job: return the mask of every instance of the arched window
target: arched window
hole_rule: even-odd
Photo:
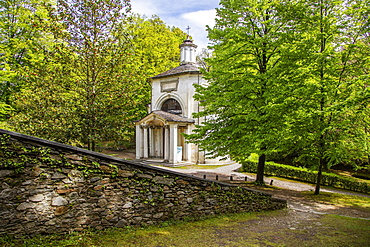
[[[177,100],[173,99],[167,99],[163,104],[161,108],[162,111],[168,112],[174,114],[182,114],[182,110],[181,106]]]

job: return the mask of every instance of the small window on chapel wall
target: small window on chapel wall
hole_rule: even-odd
[[[162,111],[168,112],[174,114],[182,114],[182,110],[181,106],[178,101],[177,101],[174,99],[167,99],[163,104],[161,108]]]

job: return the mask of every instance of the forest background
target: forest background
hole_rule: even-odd
[[[168,26],[157,16],[146,18],[130,12],[130,2],[125,0],[60,0],[55,3],[48,0],[10,0],[0,2],[1,69],[0,73],[0,118],[4,128],[35,136],[68,144],[82,146],[95,151],[97,145],[106,142],[116,147],[129,146],[134,138],[134,126],[133,121],[142,118],[147,112],[146,104],[150,102],[151,85],[148,78],[178,65],[179,46],[186,38],[186,34],[178,28]]]
[[[369,27],[370,5],[369,0],[271,0],[222,0],[217,11],[216,27],[208,29],[213,55],[203,54],[209,58],[202,61],[204,77],[210,81],[210,86],[206,88],[198,87],[196,99],[201,102],[204,110],[196,116],[212,116],[188,139],[215,156],[231,155],[236,161],[244,161],[252,152],[259,155],[259,179],[263,178],[263,166],[266,158],[287,161],[293,164],[318,168],[319,172],[337,164],[344,164],[356,169],[369,169],[370,149],[370,101],[369,84],[370,52]],[[150,102],[150,83],[148,78],[178,65],[179,46],[186,37],[185,33],[176,27],[169,27],[158,17],[146,18],[130,13],[130,2],[126,0],[42,0],[9,0],[0,2],[0,117],[4,128],[47,139],[96,150],[98,144],[111,143],[113,147],[128,146],[134,139],[134,122],[147,114],[146,104]]]

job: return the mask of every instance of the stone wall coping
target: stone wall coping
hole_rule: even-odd
[[[0,134],[5,134],[15,138],[22,139],[28,141],[34,142],[42,145],[49,146],[55,148],[61,149],[66,151],[70,151],[79,153],[95,157],[109,161],[125,164],[135,167],[140,168],[144,168],[148,170],[151,170],[169,174],[172,175],[199,181],[210,182],[217,184],[221,186],[238,187],[237,185],[225,183],[220,181],[217,181],[201,178],[186,174],[161,168],[123,159],[114,157],[104,154],[73,146],[64,144],[57,142],[44,139],[15,132],[3,129],[0,129]],[[272,194],[244,187],[240,187],[241,189],[253,192],[255,193],[264,194],[272,197]]]

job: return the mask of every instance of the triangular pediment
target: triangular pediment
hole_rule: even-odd
[[[178,115],[163,111],[157,110],[159,111],[154,111],[142,119],[136,122],[136,124],[143,125],[141,124],[152,126],[162,126],[167,125],[171,123],[184,123],[191,124],[195,122],[193,119],[191,119]]]

